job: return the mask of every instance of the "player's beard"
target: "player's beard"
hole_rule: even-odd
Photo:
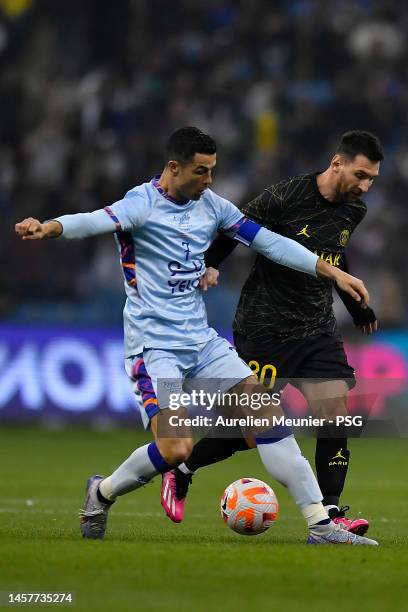
[[[196,201],[197,201],[204,195],[205,191],[205,189],[204,189],[197,192],[191,197],[191,200]]]
[[[359,190],[351,190],[343,192],[338,189],[337,193],[336,194],[335,201],[339,203],[355,202],[359,200],[361,196],[362,192]]]
[[[362,192],[359,190],[352,190],[347,193],[348,199],[350,201],[357,201],[361,198]]]

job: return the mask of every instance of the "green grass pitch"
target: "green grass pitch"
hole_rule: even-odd
[[[106,541],[84,541],[80,538],[77,515],[82,502],[86,478],[93,473],[108,473],[137,446],[151,439],[142,432],[122,429],[104,432],[81,429],[66,429],[61,431],[3,428],[0,432],[0,591],[75,591],[76,603],[68,608],[87,611],[171,611],[312,610],[317,612],[331,610],[404,610],[408,604],[408,514],[407,493],[408,439],[351,441],[352,461],[343,501],[350,504],[355,512],[361,511],[372,523],[369,534],[380,541],[382,547],[305,546],[306,532],[300,515],[283,488],[272,481],[261,464],[256,451],[236,454],[232,459],[201,471],[190,490],[185,521],[179,525],[172,524],[164,515],[159,501],[160,477],[147,486],[120,499],[112,510]],[[273,485],[280,503],[280,519],[267,533],[246,538],[229,531],[219,516],[219,499],[226,485],[242,476],[260,477]],[[310,460],[313,455],[313,440],[301,440],[301,446]],[[58,606],[40,607],[49,610]]]

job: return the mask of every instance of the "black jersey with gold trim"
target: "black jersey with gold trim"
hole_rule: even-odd
[[[252,340],[263,342],[270,338],[293,339],[335,332],[336,323],[333,311],[332,281],[311,276],[282,266],[259,255],[256,260],[242,291],[234,322],[234,329]],[[242,207],[242,211],[246,216],[273,231],[295,240],[334,266],[341,266],[343,254],[353,231],[366,214],[366,204],[360,200],[337,202],[327,201],[318,190],[315,173],[297,176],[270,186],[251,202]]]

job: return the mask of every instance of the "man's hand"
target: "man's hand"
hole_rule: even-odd
[[[363,282],[359,279],[348,274],[348,273],[339,270],[334,280],[340,289],[346,292],[358,302],[359,302],[363,309],[367,308],[369,301],[369,294]]]
[[[15,225],[15,230],[18,235],[22,237],[23,240],[39,240],[48,237],[58,237],[62,232],[62,225],[57,221],[53,220],[46,223],[42,223],[37,219],[30,217],[20,222]]]
[[[218,284],[219,270],[215,269],[216,268],[209,267],[204,274],[200,279],[199,286],[202,291],[206,291],[210,288],[214,287]]]
[[[367,308],[369,301],[369,294],[364,284],[360,279],[356,278],[341,270],[330,265],[326,262],[319,258],[316,265],[316,271],[318,276],[325,278],[329,278],[335,281],[338,287],[342,290],[347,293],[360,304],[363,309]]]
[[[360,325],[358,326],[362,333],[366,335],[370,335],[378,330],[378,323],[376,320],[375,322],[367,324],[368,325]]]
[[[361,309],[357,307],[352,315],[354,323],[361,331],[364,335],[370,335],[378,330],[378,324],[375,313],[372,308]]]

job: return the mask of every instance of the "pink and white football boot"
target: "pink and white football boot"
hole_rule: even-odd
[[[186,475],[176,468],[163,474],[162,480],[161,497],[161,503],[167,515],[173,522],[178,523],[182,522],[184,518],[184,507],[188,488],[192,480],[192,474]]]
[[[341,528],[349,532],[357,535],[362,536],[366,533],[369,527],[369,523],[366,519],[358,517],[353,519],[346,518],[345,513],[351,508],[348,506],[343,506],[338,509],[334,508],[330,509],[329,514],[330,517],[335,524],[340,525]]]

